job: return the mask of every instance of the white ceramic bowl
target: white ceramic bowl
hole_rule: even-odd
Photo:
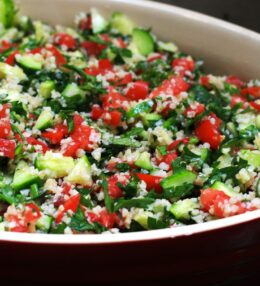
[[[59,24],[72,25],[75,14],[82,11],[88,11],[91,7],[95,7],[107,16],[115,11],[121,11],[127,14],[138,24],[145,27],[151,27],[156,35],[163,40],[173,41],[184,51],[205,60],[207,70],[217,74],[234,74],[246,79],[260,78],[260,35],[252,31],[243,28],[217,19],[176,7],[148,1],[135,0],[20,0],[21,13],[28,15],[35,19],[39,19],[54,25]],[[65,246],[70,250],[70,255],[82,253],[87,254],[95,249],[97,257],[101,256],[106,258],[107,252],[101,254],[100,251],[109,251],[114,250],[117,256],[119,251],[124,251],[125,258],[133,259],[130,252],[134,252],[133,247],[139,245],[139,254],[147,255],[146,263],[151,263],[152,259],[147,253],[151,250],[166,246],[172,250],[166,253],[177,252],[181,249],[192,249],[193,242],[196,249],[201,241],[206,242],[209,236],[214,244],[213,248],[203,245],[204,251],[203,257],[207,256],[208,251],[217,256],[217,250],[221,254],[228,249],[231,256],[234,250],[248,250],[259,238],[260,233],[259,226],[260,211],[255,211],[238,216],[201,224],[169,229],[124,234],[84,235],[48,235],[34,234],[0,233],[0,244],[1,250],[5,249],[4,257],[12,257],[17,251],[31,253],[28,257],[33,258],[33,251],[41,251],[41,255],[44,255],[44,251],[60,249],[60,256],[64,258],[62,254]],[[196,257],[197,253],[190,250],[189,257]],[[228,243],[221,248],[224,239]],[[14,252],[10,250],[14,244],[16,248]],[[79,253],[77,246],[81,247]],[[170,261],[169,256],[165,261]],[[123,247],[127,244],[128,248]],[[205,262],[209,261],[205,258]],[[179,268],[175,265],[175,269]]]

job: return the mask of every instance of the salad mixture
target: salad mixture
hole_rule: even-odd
[[[138,27],[125,15],[119,12],[113,13],[110,19],[105,19],[96,9],[77,15],[75,28],[48,25],[25,16],[18,16],[11,0],[0,0],[0,231],[43,233],[111,233],[158,229],[205,222],[260,209],[260,80],[246,82],[235,76],[216,76],[204,73],[202,61],[180,51],[174,43],[161,41],[148,29]]]

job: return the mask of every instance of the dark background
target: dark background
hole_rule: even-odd
[[[260,0],[157,0],[157,2],[163,2],[171,4],[196,11],[223,19],[259,32],[260,32]]]

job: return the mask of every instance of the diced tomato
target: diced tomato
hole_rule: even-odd
[[[19,51],[15,51],[13,52],[6,58],[5,63],[13,66],[15,63],[15,57],[17,54],[21,54],[20,53]]]
[[[5,139],[6,139],[10,136],[11,132],[11,127],[10,120],[7,118],[2,118],[4,119],[0,119],[0,138]]]
[[[236,94],[234,94],[231,99],[230,106],[233,107],[238,104],[240,103],[242,104],[242,108],[244,109],[247,108],[247,100],[243,97]]]
[[[176,148],[181,144],[187,145],[188,144],[190,139],[188,138],[190,137],[185,137],[185,138],[173,141],[169,146],[168,144],[167,151],[170,151]]]
[[[37,221],[41,216],[41,213],[39,208],[36,204],[32,203],[29,203],[25,205],[24,217],[26,222],[29,223]]]
[[[192,72],[195,70],[195,65],[194,61],[186,58],[177,58],[179,59],[174,59],[172,63],[172,68],[181,75],[185,75],[187,71]]]
[[[37,145],[41,146],[42,152],[43,153],[47,152],[49,149],[50,151],[50,149],[46,143],[31,136],[32,137],[27,137],[26,139],[27,143],[34,146]]]
[[[105,227],[109,229],[113,228],[115,224],[120,222],[120,220],[116,213],[108,213],[107,210],[102,210],[98,215],[92,212],[88,212],[88,215],[90,222],[95,223],[93,222],[97,222]]]
[[[49,140],[51,144],[55,144],[53,145],[59,144],[64,137],[68,135],[68,127],[66,125],[62,124],[58,124],[52,129],[51,130],[42,132],[42,137]]]
[[[216,201],[218,201],[222,198],[226,200],[229,200],[230,197],[228,196],[222,191],[217,190],[213,189],[206,189],[201,191],[200,200],[204,210],[208,212],[214,205]]]
[[[46,50],[50,51],[52,53],[56,60],[56,64],[59,66],[66,64],[67,62],[66,58],[62,55],[60,51],[54,46],[50,46],[46,47]]]
[[[232,75],[231,75],[227,77],[226,82],[230,84],[234,85],[238,88],[242,88],[245,84],[241,79],[236,76]]]
[[[149,84],[146,82],[142,80],[139,80],[131,84],[131,86],[128,90],[126,94],[126,97],[130,99],[130,100],[134,100],[138,101],[138,100],[147,98],[148,97],[149,89]]]
[[[106,48],[106,45],[105,45],[90,41],[85,41],[81,43],[81,47],[87,51],[88,55],[99,56],[102,51]]]
[[[100,61],[99,59],[98,67],[94,66],[89,68],[85,68],[84,71],[89,75],[94,76],[98,76],[96,75],[101,74],[103,75],[109,71],[111,71],[113,67],[109,59],[101,59]]]
[[[79,29],[84,30],[92,30],[92,19],[91,15],[88,15],[86,18],[81,20],[79,24]]]
[[[120,188],[117,184],[120,183],[124,186],[128,184],[130,177],[129,175],[120,175],[116,174],[112,176],[108,179],[108,192],[110,196],[114,199],[121,197],[122,197],[123,194],[121,189]]]
[[[84,118],[78,114],[76,114],[73,116],[74,128],[75,129],[76,129],[81,126],[84,121]]]
[[[127,73],[127,74],[122,77],[122,78],[117,75],[114,75],[116,76],[112,79],[109,79],[109,82],[111,82],[116,86],[121,86],[126,85],[131,82],[132,82],[132,75],[131,73]]]
[[[64,216],[69,210],[75,213],[80,203],[80,194],[75,194],[77,195],[72,196],[64,202],[63,207],[63,209],[57,214],[56,219],[55,218],[56,223],[60,223],[62,220]]]
[[[62,184],[62,190],[63,188],[62,192],[64,195],[68,195],[70,190],[71,190],[71,185],[65,182]]]
[[[204,210],[211,213],[212,214],[219,218],[228,217],[228,216],[232,216],[244,213],[249,210],[254,210],[254,208],[247,208],[240,202],[233,203],[230,201],[230,197],[223,192],[223,191],[211,189],[206,189],[201,191],[200,200]]]
[[[201,120],[195,130],[195,134],[199,139],[201,141],[204,143],[209,143],[212,149],[218,149],[219,146],[222,140],[222,138],[221,134],[219,130],[220,122],[222,121],[215,116],[211,115]]]
[[[207,76],[201,76],[199,80],[199,83],[203,86],[209,88],[210,88],[209,77]]]
[[[252,86],[254,87],[245,88],[241,90],[241,93],[243,96],[250,95],[255,98],[260,98],[260,86]]]
[[[23,233],[24,232],[28,232],[29,230],[27,225],[24,220],[20,218],[16,215],[8,215],[7,221],[11,223],[10,224],[9,230],[12,232],[19,232]]]
[[[12,46],[13,45],[9,42],[5,40],[2,40],[0,47],[0,53],[1,53],[11,48]]]
[[[162,177],[150,175],[151,174],[136,173],[137,176],[140,180],[145,182],[147,187],[148,192],[149,191],[153,189],[158,193],[160,193],[162,192],[162,188],[160,184]]]
[[[260,104],[255,101],[253,101],[249,103],[251,106],[252,107],[258,111],[260,111]]]
[[[162,93],[164,94],[177,96],[178,95],[182,92],[184,92],[188,90],[189,89],[189,85],[182,77],[176,76],[172,76],[170,79],[163,81],[163,83],[158,87],[153,90],[150,95],[151,98],[154,98],[158,96]]]
[[[117,110],[113,110],[113,111],[103,113],[102,117],[104,122],[107,124],[112,126],[113,127],[117,127],[121,124],[122,120],[122,114],[121,112]]]
[[[53,36],[54,43],[60,46],[66,46],[69,50],[73,50],[76,49],[77,45],[77,43],[75,39],[69,34],[65,33],[55,33]]]
[[[184,111],[184,115],[188,117],[192,117],[191,118],[195,117],[199,115],[205,111],[205,107],[204,104],[199,103],[195,103],[194,105],[189,107]],[[193,116],[190,116],[191,115]]]
[[[9,157],[7,158],[13,159],[15,155],[15,153],[16,145],[14,141],[10,140],[2,139],[0,137],[0,156]]]
[[[62,152],[64,156],[71,157],[76,157],[77,152],[80,148],[81,147],[81,143],[77,141],[73,141],[69,143],[63,146],[62,145],[61,152]]]
[[[101,118],[102,114],[103,114],[103,110],[99,105],[95,104],[92,106],[91,113],[91,118],[94,120],[99,120],[97,119]]]
[[[0,119],[7,118],[9,118],[9,110],[11,106],[11,105],[7,103],[5,104],[0,104]]]
[[[114,90],[109,90],[108,94],[104,95],[102,99],[103,107],[106,108],[121,108],[125,109],[124,104],[126,102],[128,102],[128,99],[119,93]]]
[[[163,57],[163,55],[159,53],[153,53],[155,54],[151,54],[150,57],[149,55],[147,61],[150,62],[152,62],[156,60],[164,58]]]
[[[164,163],[168,165],[169,166],[169,170],[173,169],[172,168],[172,167],[171,163],[178,157],[178,154],[174,151],[172,152],[167,153],[169,154],[164,155],[159,159],[157,160],[159,164],[163,162]]]

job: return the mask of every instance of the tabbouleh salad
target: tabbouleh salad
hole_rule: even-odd
[[[116,11],[109,19],[105,19],[96,9],[77,15],[75,28],[58,26],[54,27],[39,21],[32,21],[29,17],[16,15],[16,9],[11,0],[0,0],[0,217],[0,231],[77,234],[82,233],[124,232],[168,228],[214,220],[260,209],[260,80],[246,82],[235,76],[214,76],[203,71],[203,62],[181,52],[175,44],[158,40],[151,30],[136,26],[128,16]]]

